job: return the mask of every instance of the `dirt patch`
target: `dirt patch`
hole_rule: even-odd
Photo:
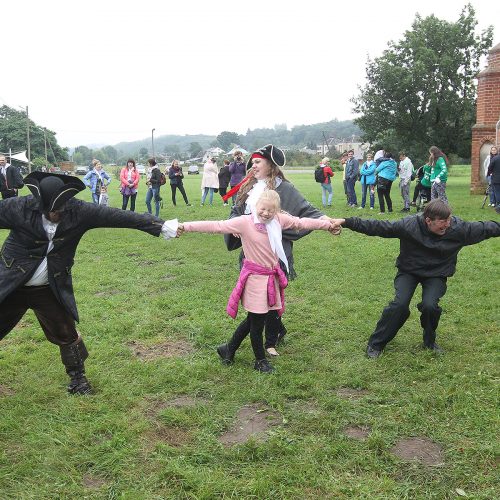
[[[147,446],[147,450],[151,450],[159,443],[164,443],[174,447],[180,447],[192,441],[192,438],[188,431],[178,427],[170,427],[159,425],[148,431],[145,435],[148,444]]]
[[[185,341],[178,340],[176,341],[167,341],[162,343],[146,346],[136,341],[132,341],[127,344],[135,356],[142,360],[147,361],[163,358],[180,357],[185,356],[194,352],[193,346],[189,343]]]
[[[15,394],[14,391],[7,387],[7,386],[0,384],[0,397],[7,396],[11,396]]]
[[[395,455],[403,460],[415,460],[429,466],[436,466],[444,464],[444,454],[441,446],[426,438],[413,437],[399,440],[396,444],[390,451]]]
[[[370,428],[366,426],[349,426],[344,429],[344,434],[349,437],[358,440],[364,441],[368,436],[370,432]]]
[[[175,280],[176,276],[175,275],[167,274],[165,275],[163,275],[160,279],[164,281],[170,281]]]
[[[90,475],[91,474],[85,474],[82,479],[82,483],[85,488],[92,489],[98,489],[105,485],[107,483],[104,479]]]
[[[163,410],[171,408],[191,408],[199,404],[203,404],[207,402],[207,400],[201,398],[197,398],[187,395],[181,395],[172,399],[166,400],[154,399],[147,401],[147,407],[144,412],[148,417],[154,418]]]
[[[115,289],[111,289],[109,290],[105,290],[95,293],[95,296],[98,297],[107,297],[117,295],[122,293],[122,290]]]
[[[360,399],[365,396],[369,394],[369,391],[362,389],[343,387],[344,388],[339,388],[336,392],[337,396],[341,397],[342,398],[355,400]]]
[[[127,253],[126,256],[129,257],[135,257],[140,256],[140,254],[138,253],[131,252],[133,253]]]
[[[21,319],[16,325],[14,328],[15,329],[23,329],[27,327],[31,326],[32,323],[28,321]]]
[[[139,266],[140,265],[150,266],[156,264],[156,262],[155,261],[147,260],[148,261],[143,261],[139,262]]]
[[[171,265],[180,265],[184,263],[184,261],[180,259],[165,259],[161,262],[164,264]]]
[[[235,423],[231,429],[219,437],[219,441],[227,446],[244,443],[251,437],[258,442],[262,442],[267,440],[267,431],[272,428],[280,424],[282,420],[280,414],[277,412],[258,405],[249,405],[241,408],[238,412]]]

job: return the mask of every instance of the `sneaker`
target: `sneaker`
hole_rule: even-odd
[[[370,210],[373,210],[374,208],[375,207],[370,207]]]
[[[426,349],[433,351],[436,355],[437,354],[441,355],[445,353],[444,349],[441,348],[438,344],[434,343],[430,345],[423,345],[423,348]]]
[[[191,207],[189,206],[193,206],[189,203],[187,203],[186,206]]]
[[[275,357],[279,356],[279,354],[274,347],[270,347],[266,349],[267,352],[270,356]]]
[[[260,360],[256,360],[254,365],[254,369],[262,373],[271,373],[275,371],[274,367],[269,363],[267,359],[264,359]]]
[[[231,353],[227,344],[222,344],[217,348],[217,352],[220,357],[223,364],[228,365],[232,364],[234,361],[234,353]]]
[[[366,352],[367,357],[373,359],[380,357],[382,353],[382,350],[378,350],[369,345],[367,345]]]
[[[385,215],[385,212],[379,212],[378,215]]]
[[[362,207],[361,205],[359,208],[358,206],[358,211],[360,209],[364,209],[363,205]]]
[[[224,203],[223,206],[228,206],[228,203]]]
[[[410,206],[412,206],[416,207],[416,202],[413,202],[413,200],[410,204]]]

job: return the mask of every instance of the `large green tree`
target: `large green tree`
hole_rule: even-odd
[[[17,152],[23,150],[27,150],[27,119],[26,112],[16,110],[5,105],[0,108],[0,151],[9,152],[9,148],[13,152]],[[30,146],[31,158],[41,157],[45,158],[45,145],[47,145],[47,157],[49,162],[54,164],[59,161],[68,159],[68,155],[67,150],[60,147],[57,142],[54,132],[43,127],[29,120]]]
[[[480,33],[476,33],[477,24],[473,7],[468,3],[463,9],[457,22],[449,22],[439,19],[433,15],[423,18],[417,14],[411,30],[406,31],[401,42],[391,42],[381,57],[368,61],[366,71],[367,83],[353,99],[354,111],[361,114],[355,121],[364,132],[363,138],[373,144],[378,144],[394,150],[405,149],[417,160],[422,160],[428,156],[427,149],[435,144],[448,154],[455,154],[463,158],[470,158],[471,128],[475,120],[476,88],[474,79],[479,70],[480,58],[487,53],[492,44],[493,27],[489,27]]]
[[[217,136],[217,140],[219,147],[225,151],[230,151],[232,144],[240,144],[241,140],[239,135],[235,132],[223,131]]]

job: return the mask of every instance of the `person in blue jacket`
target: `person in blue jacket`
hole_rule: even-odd
[[[397,164],[393,158],[392,153],[386,151],[385,156],[377,167],[375,171],[377,175],[377,193],[379,202],[380,210],[379,214],[385,214],[385,207],[384,198],[387,203],[388,212],[392,214],[392,201],[390,195],[391,186],[397,175]]]
[[[366,161],[363,164],[360,171],[360,180],[362,188],[362,196],[361,207],[358,208],[362,209],[365,208],[367,191],[369,190],[370,204],[370,210],[373,210],[374,206],[376,177],[375,175],[376,165],[373,159],[373,155],[368,152]]]
[[[90,171],[84,176],[83,181],[90,189],[92,194],[92,199],[95,204],[99,204],[99,200],[101,192],[101,188],[107,186],[111,182],[111,178],[102,168],[102,164],[98,161],[94,161],[94,168]]]

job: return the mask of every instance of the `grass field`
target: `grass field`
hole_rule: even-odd
[[[498,486],[498,363],[500,320],[498,304],[500,241],[495,239],[461,250],[456,276],[449,280],[437,340],[447,353],[438,357],[420,349],[421,333],[417,308],[419,289],[412,303],[410,318],[379,360],[367,360],[363,350],[383,307],[392,297],[398,241],[371,238],[345,230],[339,238],[317,231],[295,244],[297,279],[288,287],[287,335],[271,377],[254,372],[250,342],[244,342],[232,367],[220,365],[214,348],[229,337],[237,323],[225,314],[225,304],[238,275],[237,252],[226,252],[221,236],[190,234],[169,242],[134,231],[101,229],[88,232],[79,245],[73,275],[81,321],[79,327],[90,352],[86,371],[97,393],[86,398],[65,395],[67,378],[56,347],[46,341],[31,311],[0,344],[0,499],[95,499],[230,498],[281,499],[366,498],[374,499],[457,498],[491,499],[500,497]],[[185,207],[179,195],[177,208],[171,207],[169,186],[162,187],[164,219],[226,219],[230,208],[223,206],[217,194],[215,207],[200,207],[200,176],[186,176],[185,184],[193,207]],[[491,209],[481,209],[482,196],[469,196],[469,167],[454,167],[448,182],[448,197],[456,214],[467,220],[499,219]],[[334,182],[334,205],[326,212],[332,216],[376,216],[368,210],[347,209],[338,173]],[[321,205],[321,190],[311,174],[291,174],[290,179],[315,206]],[[116,179],[110,188],[111,206],[121,205]],[[241,435],[251,427],[266,430],[245,441]],[[397,185],[392,189],[395,212],[402,207]],[[145,185],[140,185],[137,208],[144,211]],[[1,230],[0,242],[8,235]]]

